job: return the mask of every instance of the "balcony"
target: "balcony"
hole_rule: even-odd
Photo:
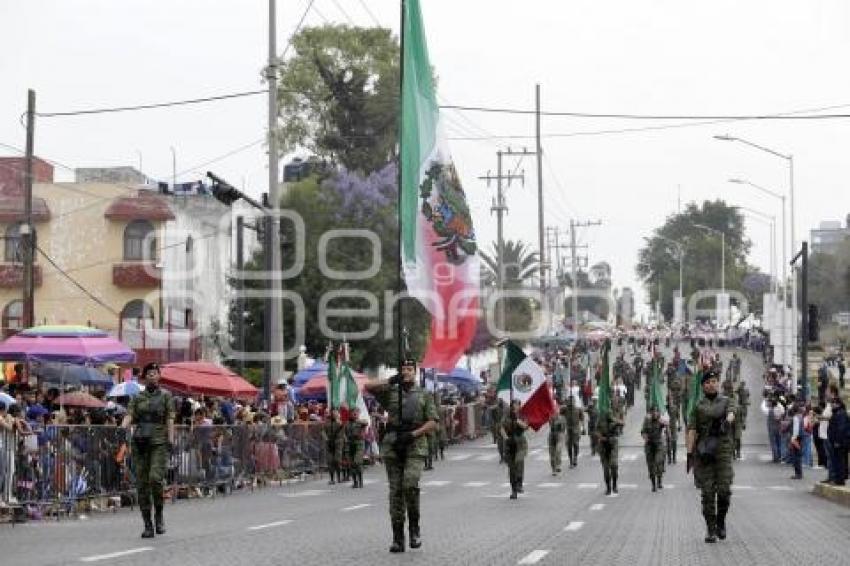
[[[23,288],[23,265],[20,263],[0,263],[0,288],[4,289],[19,288]],[[42,285],[42,268],[38,265],[33,265],[33,283],[36,288]]]
[[[113,272],[112,279],[115,286],[123,288],[159,288],[162,279],[161,268],[157,267],[153,262],[126,262],[113,265]]]

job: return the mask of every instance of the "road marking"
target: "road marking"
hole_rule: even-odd
[[[543,488],[559,488],[563,486],[564,485],[563,483],[553,482],[543,482],[545,483],[541,483],[536,487]]]
[[[548,455],[544,454],[540,454],[535,457],[535,461],[540,462],[547,462],[551,459]]]
[[[623,457],[623,461],[632,462],[636,461],[639,455],[637,454],[628,454]]]
[[[538,449],[531,450],[528,454],[533,456],[541,452],[542,452],[542,448],[536,448]]]
[[[97,555],[80,558],[80,562],[94,562],[116,558],[144,552],[153,550],[153,547],[140,547],[138,548],[101,555]]]
[[[619,488],[624,489],[636,489],[638,488],[637,484],[621,484],[620,483]]]
[[[453,482],[445,480],[431,480],[426,482],[421,485],[428,487],[443,487]]]
[[[498,458],[498,454],[481,454],[483,455],[479,455],[476,459],[478,461],[487,462],[494,461]]]
[[[599,485],[598,483],[579,483],[577,487],[579,488],[577,489],[596,489],[600,486]]]
[[[373,479],[364,479],[363,481],[364,485],[372,485],[378,483],[379,480]]]
[[[462,485],[465,487],[478,488],[486,486],[490,484],[490,482],[474,481],[470,481],[472,482],[466,482],[466,483]]]
[[[256,531],[275,527],[282,526],[290,524],[293,520],[283,520],[274,522],[260,525],[252,526],[247,528],[248,531]]]
[[[506,482],[501,484],[501,487],[506,488],[504,487],[509,487],[512,485],[508,482]]]
[[[277,495],[287,498],[295,498],[316,496],[328,493],[328,490],[305,490],[305,491],[293,493],[283,493]]]
[[[753,486],[743,485],[732,485],[731,488],[733,490],[754,490]]]
[[[536,564],[546,556],[550,552],[547,550],[535,550],[530,553],[517,562],[518,565],[527,565]]]
[[[773,458],[772,454],[766,454],[762,453],[764,454],[759,454],[758,459],[762,462],[769,462],[773,460]]]
[[[348,512],[357,510],[370,507],[373,505],[370,503],[363,503],[365,504],[352,505],[354,506],[347,507],[342,509],[343,512]]]
[[[676,488],[676,484],[664,484],[664,489],[674,489]]]
[[[494,494],[483,496],[486,498],[495,498],[502,499],[507,498],[512,494],[510,493],[505,493],[503,494]]]
[[[591,505],[589,509],[591,511],[600,511],[605,508],[605,504],[600,503],[596,503],[596,504]]]
[[[447,459],[450,461],[461,461],[466,460],[472,457],[473,455],[474,454],[464,453],[460,453],[458,454],[450,455]]]
[[[768,489],[776,491],[792,491],[793,489],[792,487],[788,486],[770,486],[766,489]]]
[[[583,527],[584,523],[583,521],[571,521],[564,529],[565,532],[574,532],[579,530]]]

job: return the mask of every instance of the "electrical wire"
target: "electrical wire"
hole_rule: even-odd
[[[356,25],[353,20],[350,16],[342,7],[338,1],[339,0],[331,0],[332,2],[343,15],[345,19],[349,22],[350,25],[355,26],[357,26]]]
[[[87,296],[96,303],[109,311],[113,314],[120,317],[120,312],[114,309],[92,293],[75,279],[66,272],[45,252],[37,245],[35,247],[39,254],[46,260],[59,272]]]
[[[368,15],[376,26],[380,28],[382,26],[380,22],[369,8],[365,0],[358,0],[360,4],[364,10]]]
[[[198,98],[130,106],[98,108],[58,112],[37,112],[36,115],[41,118],[45,118],[112,113],[153,109],[197,104],[239,98],[263,94],[268,95],[268,89],[262,89]]]
[[[306,18],[309,13],[313,7],[315,0],[309,0],[308,4],[293,32],[292,32],[288,41],[279,59],[279,60],[283,61],[285,58],[292,44],[292,38],[299,33]]]

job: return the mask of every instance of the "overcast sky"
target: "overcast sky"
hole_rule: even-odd
[[[442,102],[460,105],[533,108],[535,83],[541,83],[544,110],[597,113],[716,115],[767,114],[844,105],[829,112],[850,114],[850,3],[842,0],[717,0],[710,2],[645,0],[591,1],[421,0],[431,55],[438,74]],[[603,225],[580,233],[592,261],[610,261],[616,286],[640,287],[633,272],[642,239],[676,209],[679,185],[682,201],[723,198],[733,203],[779,214],[779,203],[743,186],[727,184],[728,177],[741,177],[781,192],[788,189],[787,162],[736,143],[715,141],[711,136],[728,132],[796,157],[796,225],[798,242],[821,220],[843,220],[850,210],[849,120],[735,122],[620,133],[589,133],[681,123],[546,117],[544,123],[546,225],[567,226],[570,218],[601,220]],[[260,73],[266,57],[267,8],[265,0],[110,0],[0,0],[0,143],[23,147],[25,137],[18,119],[26,106],[26,88],[36,88],[41,112],[165,101],[262,88]],[[265,155],[260,143],[207,167],[200,164],[262,139],[266,118],[266,100],[261,96],[204,105],[122,114],[39,120],[36,135],[36,154],[72,166],[138,165],[140,156],[145,174],[170,181],[174,146],[181,180],[193,180],[209,168],[256,194],[266,189]],[[470,199],[480,242],[487,247],[495,237],[495,222],[488,211],[494,191],[476,178],[496,168],[495,151],[508,146],[533,148],[533,139],[454,141],[451,147]],[[446,111],[450,137],[532,136],[533,117]],[[505,237],[537,243],[535,164],[526,159],[527,187],[513,186],[506,192],[510,213]],[[329,21],[373,25],[373,19],[358,0],[316,0],[307,25]],[[279,43],[281,51],[309,0],[279,0]],[[752,261],[768,270],[768,230],[763,224],[750,221],[747,228],[754,244]],[[363,0],[380,23],[398,31],[398,0]]]

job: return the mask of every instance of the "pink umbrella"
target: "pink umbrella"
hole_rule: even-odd
[[[135,353],[122,343],[101,330],[76,326],[63,327],[51,326],[30,328],[0,343],[0,360],[19,361],[60,362],[80,365],[91,364],[101,364],[110,362],[121,363],[132,363],[135,359]]]
[[[199,394],[252,400],[257,397],[259,390],[240,376],[226,368],[217,364],[206,362],[179,362],[161,366],[161,385],[166,388],[182,394]]]
[[[85,392],[81,391],[72,392],[60,395],[57,401],[59,405],[66,406],[89,408],[102,408],[106,406],[104,402]]]

